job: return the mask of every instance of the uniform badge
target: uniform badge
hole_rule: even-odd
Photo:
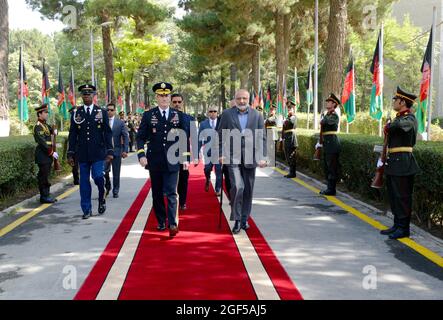
[[[156,128],[153,128],[152,131],[154,133],[158,132],[157,131]]]
[[[179,122],[179,117],[177,113],[175,113],[173,119],[172,117],[171,122],[175,125],[177,125]]]
[[[99,109],[98,108],[97,113],[95,117],[96,122],[97,121],[101,121],[103,120],[103,116],[102,111],[103,110]]]
[[[76,123],[78,123],[82,122],[83,118],[80,114],[77,113],[75,119]]]

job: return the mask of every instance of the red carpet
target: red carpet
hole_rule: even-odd
[[[189,181],[188,210],[180,213],[180,232],[176,238],[171,239],[168,232],[160,232],[156,230],[157,223],[154,212],[151,214],[119,296],[123,300],[256,300],[257,296],[252,285],[226,219],[222,216],[222,228],[218,230],[219,212],[219,204],[212,188],[207,194],[204,190],[204,178],[203,167],[191,168],[191,176]],[[141,208],[149,188],[148,182],[142,190],[108,246],[77,295],[75,299],[95,299],[118,253],[135,218],[134,211]],[[247,232],[255,248],[281,299],[294,300],[303,299],[252,220],[251,229]]]

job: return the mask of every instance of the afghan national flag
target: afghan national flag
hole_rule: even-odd
[[[42,96],[42,104],[47,104],[48,106],[48,112],[50,116],[52,113],[52,111],[50,105],[49,93],[50,91],[50,85],[48,75],[45,64],[45,62],[43,59],[42,76],[42,92],[41,90]]]
[[[268,114],[269,113],[271,105],[272,105],[272,95],[270,85],[269,83],[268,85],[266,99],[265,106],[265,110]]]
[[[306,93],[308,108],[313,102],[313,87],[312,70],[312,65],[310,65],[308,74],[307,89]]]
[[[287,107],[287,92],[286,79],[284,76],[283,81],[283,95],[282,100],[283,114],[286,115],[287,115],[288,112]]]
[[[255,108],[255,92],[253,89],[250,93],[250,97],[249,104],[254,110]]]
[[[347,118],[347,123],[352,123],[355,118],[356,109],[355,100],[355,73],[354,60],[351,54],[349,63],[346,71],[346,75],[343,89],[342,98],[342,104],[344,108]]]
[[[300,106],[300,93],[298,79],[297,70],[295,67],[294,80],[294,96],[296,104],[296,110],[298,110]]]
[[[420,85],[420,93],[418,107],[416,112],[416,116],[418,123],[418,132],[423,133],[426,129],[427,115],[427,111],[429,104],[429,99],[428,99],[431,88],[431,81],[432,63],[431,59],[432,55],[432,27],[430,36],[424,57],[421,69],[422,75],[422,79]]]
[[[68,92],[68,99],[69,109],[70,109],[76,106],[75,86],[74,83],[74,73],[72,68],[71,70],[71,74],[69,87]]]
[[[59,67],[58,86],[57,90],[58,92],[58,101],[57,105],[59,109],[59,113],[62,115],[64,120],[68,120],[70,118],[69,117],[66,104],[65,92],[61,73],[61,69]]]
[[[373,82],[370,103],[370,116],[375,119],[379,121],[382,117],[383,109],[383,86],[384,82],[383,61],[383,52],[382,33],[381,29],[378,39],[371,66],[370,71],[373,75]]]
[[[123,98],[120,92],[118,92],[117,105],[118,103],[117,108],[119,114],[123,109]]]
[[[283,115],[283,99],[282,95],[278,92],[277,101],[277,114],[279,115]]]
[[[259,91],[255,96],[255,90],[254,92],[253,107],[254,108],[258,108],[256,107],[260,106],[260,89]]]
[[[24,64],[22,52],[22,48],[20,48],[19,68],[19,72],[18,74],[19,78],[18,83],[18,114],[20,121],[25,122],[29,120],[29,113],[28,108],[27,99],[29,95],[29,91],[27,82],[27,78]],[[23,83],[22,81],[23,78]]]
[[[261,87],[260,86],[259,99],[259,105],[262,110],[264,109],[264,104],[263,91]]]

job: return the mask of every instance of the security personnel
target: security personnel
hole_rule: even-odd
[[[99,194],[99,203],[98,212],[100,215],[106,212],[104,168],[105,162],[110,162],[113,158],[112,131],[109,125],[109,120],[107,112],[98,106],[93,104],[93,95],[96,90],[95,86],[86,84],[79,87],[85,105],[77,108],[71,115],[71,124],[69,134],[69,140],[68,161],[73,167],[77,156],[80,169],[80,184],[81,206],[83,213],[83,219],[87,219],[91,217],[92,213],[90,176],[92,172],[92,177],[98,188]]]
[[[149,170],[151,179],[153,198],[153,205],[158,223],[157,229],[160,231],[166,230],[166,210],[164,200],[164,194],[166,195],[168,203],[167,207],[169,232],[171,237],[175,237],[179,231],[178,226],[179,224],[177,211],[177,188],[180,165],[183,164],[185,170],[189,170],[190,153],[189,152],[189,140],[186,133],[187,127],[186,120],[182,112],[170,108],[171,100],[171,95],[173,88],[169,83],[162,82],[154,85],[153,90],[156,95],[158,106],[144,113],[137,136],[138,155],[139,161],[141,166]],[[177,145],[178,140],[179,148],[175,153],[176,159],[168,158],[168,151],[172,146]],[[177,135],[173,141],[168,141],[168,134]],[[148,141],[147,151],[143,148]]]
[[[329,97],[326,100],[326,107],[327,111],[320,123],[321,125],[321,133],[323,137],[323,144],[317,143],[315,147],[316,149],[320,148],[324,148],[324,169],[327,181],[327,189],[319,192],[323,195],[334,196],[336,195],[336,186],[339,176],[339,156],[341,149],[340,141],[337,135],[339,122],[339,118],[335,110],[341,103],[335,94],[331,93]]]
[[[288,112],[288,116],[283,125],[283,134],[284,152],[286,160],[289,166],[290,170],[289,174],[284,177],[288,178],[296,178],[296,149],[298,146],[298,142],[296,134],[297,122],[297,118],[295,114],[296,101],[294,97],[289,97],[287,104]]]
[[[382,234],[389,235],[389,239],[396,239],[410,236],[410,224],[412,209],[412,198],[414,181],[414,177],[420,170],[413,154],[413,148],[416,143],[417,128],[418,126],[416,118],[410,109],[418,98],[414,94],[408,93],[397,86],[397,91],[393,99],[393,109],[397,112],[396,117],[393,121],[385,126],[385,134],[388,133],[388,151],[387,160],[385,164],[385,170],[388,194],[392,212],[394,216],[394,226],[386,230],[381,231]]]
[[[74,159],[74,165],[72,168],[73,181],[74,185],[79,185],[79,169],[78,160],[76,156]],[[72,115],[73,111],[78,107],[74,106],[67,111]]]
[[[34,109],[37,113],[37,123],[34,127],[34,139],[37,144],[35,151],[35,163],[38,165],[39,169],[37,177],[40,194],[40,203],[53,203],[57,201],[50,196],[50,185],[49,178],[52,164],[54,159],[58,159],[58,154],[53,149],[52,140],[53,130],[46,122],[48,118],[48,104],[44,104]]]

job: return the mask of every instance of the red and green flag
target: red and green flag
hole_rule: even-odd
[[[50,105],[50,100],[49,96],[50,90],[50,86],[49,79],[45,64],[45,60],[43,60],[42,73],[42,88],[41,92],[42,96],[42,104],[47,104],[48,106],[48,112],[50,116],[52,115],[52,111]]]
[[[418,132],[421,133],[425,132],[426,128],[427,116],[427,112],[429,105],[429,94],[431,89],[431,85],[432,59],[432,27],[430,36],[424,57],[421,69],[422,75],[422,79],[420,85],[420,91],[418,107],[416,112],[416,116],[418,123]]]
[[[264,108],[264,100],[262,87],[260,87],[259,98],[259,104],[258,104],[263,111]]]
[[[346,75],[343,89],[342,98],[342,104],[344,107],[348,123],[352,123],[355,118],[356,109],[355,100],[355,71],[354,60],[351,54],[349,63],[346,70]]]
[[[283,114],[286,116],[288,112],[287,105],[288,98],[287,96],[287,92],[286,77],[284,77],[283,80],[283,95],[282,100]]]
[[[61,69],[59,67],[58,84],[57,90],[58,92],[58,100],[57,105],[59,109],[59,113],[62,115],[64,120],[68,120],[69,118],[68,112],[67,110],[65,92],[61,73]]]
[[[372,89],[370,103],[370,116],[374,119],[381,120],[383,112],[383,88],[384,82],[383,59],[383,55],[382,30],[381,30],[378,38],[376,48],[374,54],[372,63],[370,71],[373,76]]]
[[[118,91],[117,106],[118,113],[120,113],[123,109],[123,98],[120,92],[121,91]]]
[[[18,114],[20,121],[25,122],[29,120],[29,113],[27,100],[29,95],[29,91],[28,86],[26,73],[23,58],[22,48],[20,48],[19,66],[19,70],[18,77],[19,75],[18,86]]]
[[[272,105],[272,96],[270,84],[268,84],[266,99],[265,104],[265,110],[268,114],[270,110],[270,108]]]
[[[68,93],[68,101],[69,109],[70,109],[76,106],[75,86],[74,81],[74,73],[72,67],[71,69],[71,73],[69,86]]]

